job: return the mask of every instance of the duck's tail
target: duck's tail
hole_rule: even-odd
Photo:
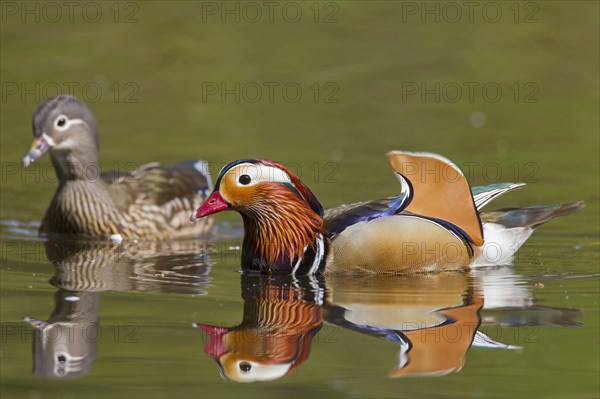
[[[547,222],[557,217],[570,215],[582,209],[586,204],[582,201],[571,202],[555,205],[549,205],[535,206],[524,208],[506,208],[491,212],[485,212],[480,214],[482,222],[499,224],[508,229],[520,227],[525,228],[530,228],[534,229],[542,224]]]
[[[586,204],[582,201],[554,205],[535,206],[524,208],[510,208],[489,212],[484,212],[480,214],[483,226],[485,243],[478,258],[473,262],[472,266],[511,264],[514,255],[517,251],[530,236],[537,227],[557,217],[570,215],[582,209]]]

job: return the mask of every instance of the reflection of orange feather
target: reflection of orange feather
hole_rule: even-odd
[[[449,322],[441,325],[413,331],[404,332],[405,337],[411,342],[412,346],[408,354],[408,362],[403,368],[396,368],[390,372],[390,377],[417,376],[428,376],[443,375],[461,370],[464,365],[466,353],[470,347],[480,323],[479,311],[483,305],[483,299],[479,292],[475,292],[469,303],[462,306],[438,311],[440,315],[446,317]]]
[[[288,286],[278,286],[274,285],[260,292],[260,297],[244,301],[244,318],[242,324],[226,335],[225,340],[228,352],[219,361],[225,363],[232,363],[240,360],[253,361],[262,364],[272,364],[293,362],[288,374],[309,357],[313,337],[322,323],[322,308],[316,304],[303,301],[304,290]]]
[[[402,345],[397,365],[390,373],[391,377],[443,375],[460,370],[464,366],[466,353],[470,347],[481,321],[479,313],[484,301],[483,294],[479,289],[473,287],[470,274],[453,272],[421,275],[389,276],[374,275],[349,278],[342,276],[332,276],[327,278],[327,303],[345,309],[344,319],[360,329],[364,326],[376,327],[388,331],[401,331],[402,340],[409,342],[410,346]]]

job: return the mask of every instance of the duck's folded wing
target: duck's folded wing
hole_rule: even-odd
[[[325,227],[327,232],[331,234],[338,234],[348,227],[362,221],[367,221],[385,216],[390,216],[399,213],[405,205],[406,201],[406,196],[404,193],[399,196],[376,200],[367,201],[341,205],[330,209],[326,210],[324,216]]]
[[[426,153],[414,153],[393,151],[387,154],[391,164],[401,184],[401,192],[399,196],[385,199],[352,204],[339,207],[325,214],[325,226],[329,233],[336,234],[356,223],[393,215],[405,210],[412,214],[435,220],[454,231],[459,231],[463,236],[476,245],[483,245],[483,234],[480,220],[471,190],[465,177],[455,164],[447,159],[436,154]]]
[[[212,189],[210,180],[205,163],[200,161],[189,161],[166,167],[164,167],[157,163],[143,165],[132,173],[120,176],[109,183],[109,188],[114,194],[118,207],[125,210],[133,206],[165,206],[170,202],[177,203],[183,201],[194,201],[200,196],[205,195]],[[185,208],[184,204],[178,204]]]

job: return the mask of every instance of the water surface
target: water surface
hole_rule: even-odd
[[[533,1],[536,22],[513,21],[513,2],[497,2],[505,17],[494,23],[478,18],[451,23],[403,17],[403,2],[339,2],[335,23],[316,23],[308,17],[296,23],[203,20],[201,2],[137,2],[136,23],[115,22],[107,4],[100,22],[31,20],[10,16],[1,24],[1,77],[3,88],[1,115],[0,285],[2,336],[0,357],[2,397],[324,397],[599,397],[599,255],[598,2]],[[85,100],[97,116],[101,137],[102,168],[130,170],[149,161],[171,162],[202,157],[210,162],[216,174],[220,166],[239,157],[261,157],[279,160],[299,173],[325,206],[395,194],[399,188],[383,154],[391,149],[439,152],[458,163],[473,185],[522,180],[529,184],[489,207],[522,206],[585,200],[588,206],[578,214],[541,226],[511,264],[469,272],[408,277],[287,279],[247,277],[239,274],[240,219],[234,213],[218,216],[218,230],[209,238],[171,243],[122,243],[52,240],[38,237],[36,231],[57,184],[47,157],[24,171],[19,162],[30,146],[32,113],[52,83],[64,87],[69,82],[80,83],[74,94]],[[204,96],[206,87],[268,82],[299,84],[304,96],[297,101]],[[480,94],[462,97],[407,95],[407,87],[449,87],[469,82],[499,84],[503,94],[496,102]],[[80,89],[89,82],[100,85],[102,92],[98,99]],[[315,94],[315,87],[329,95],[337,88],[331,102]],[[309,17],[312,3],[298,2]],[[271,380],[243,385],[240,379]]]

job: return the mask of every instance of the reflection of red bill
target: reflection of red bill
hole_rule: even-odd
[[[205,332],[209,335],[209,339],[207,343],[204,347],[204,352],[211,357],[216,360],[217,360],[228,351],[224,342],[224,337],[228,332],[228,328],[219,327],[197,323],[193,323],[193,326]]]
[[[29,152],[23,159],[23,165],[25,168],[38,159],[48,151],[51,147],[51,146],[47,139],[45,135],[35,138],[32,144]]]

